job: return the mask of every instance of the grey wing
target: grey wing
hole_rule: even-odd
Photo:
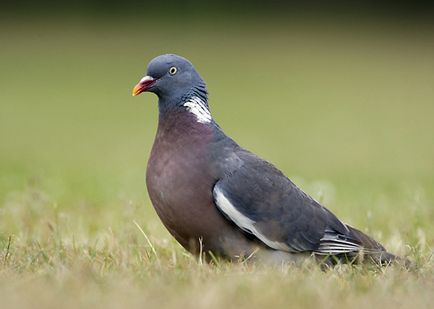
[[[320,254],[338,254],[360,251],[361,243],[352,237],[349,229],[329,211],[303,192],[276,168],[253,154],[246,151],[242,151],[238,154],[243,164],[220,179],[213,188],[213,194],[215,205],[226,217],[247,233],[252,234],[269,247],[278,250],[293,252],[311,251]]]

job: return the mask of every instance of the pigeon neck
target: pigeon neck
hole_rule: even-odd
[[[173,113],[178,114],[184,114],[194,116],[195,122],[205,124],[212,123],[213,121],[209,108],[208,103],[208,98],[206,89],[204,85],[200,85],[191,89],[185,94],[181,96],[176,98],[172,98],[172,102],[171,102],[160,97],[159,106],[160,119],[165,119],[168,115]]]

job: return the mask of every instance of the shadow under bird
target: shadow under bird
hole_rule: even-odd
[[[382,245],[362,232],[342,222],[332,213],[296,186],[276,167],[240,146],[224,133],[212,117],[209,108],[206,84],[190,62],[185,58],[172,54],[157,56],[148,64],[147,73],[133,89],[134,97],[145,91],[155,93],[158,97],[159,118],[157,131],[147,168],[146,183],[151,201],[163,224],[182,246],[193,254],[208,253],[233,260],[247,258],[269,263],[297,262],[313,256],[322,261],[336,262],[369,260],[379,264],[389,263],[398,258],[386,251]]]

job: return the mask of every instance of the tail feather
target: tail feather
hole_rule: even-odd
[[[341,233],[331,229],[326,230],[325,234],[321,239],[318,247],[314,252],[315,256],[323,263],[326,265],[333,265],[339,262],[350,263],[373,262],[379,265],[386,265],[397,262],[407,268],[414,268],[414,264],[406,258],[402,258],[390,253],[377,241],[359,230],[348,225],[346,225],[346,233]]]
[[[365,258],[367,258],[380,265],[387,265],[396,262],[402,263],[406,267],[411,267],[412,263],[408,259],[399,257],[395,255],[390,253],[378,242],[369,236],[357,229],[347,225],[350,232],[351,237],[355,238],[360,244],[362,248],[362,253]]]

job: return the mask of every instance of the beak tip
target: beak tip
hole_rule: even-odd
[[[133,89],[132,92],[132,96],[136,96],[140,94],[142,91],[142,87],[140,85],[136,85]]]

